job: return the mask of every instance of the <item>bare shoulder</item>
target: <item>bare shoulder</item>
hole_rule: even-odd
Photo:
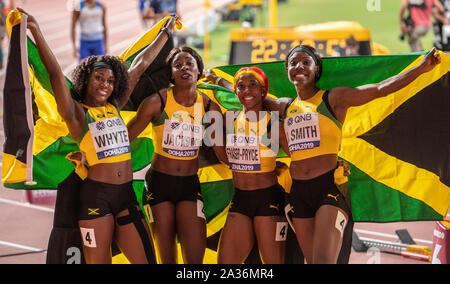
[[[166,103],[167,97],[167,91],[165,90],[160,90],[159,93],[154,93],[144,99],[141,103],[139,109],[140,112],[144,112],[150,114],[155,114],[156,111],[160,111],[161,110],[161,106]]]
[[[350,93],[354,90],[356,90],[354,88],[346,86],[342,86],[334,88],[333,89],[329,91],[328,100],[331,105],[340,104],[338,103],[344,99],[345,99],[345,95]]]
[[[211,110],[216,111],[222,112],[218,104],[207,95],[205,93],[201,92],[199,93],[202,95],[203,103],[206,109],[207,105],[208,107],[207,111]]]
[[[281,111],[282,108],[285,103],[286,105],[286,100],[289,98],[275,98],[267,96],[264,100],[264,102],[263,102],[265,107],[272,111]]]
[[[337,95],[339,96],[340,95],[344,94],[349,91],[353,89],[352,87],[344,86],[339,86],[341,87],[336,87],[330,90],[329,94],[334,96]]]

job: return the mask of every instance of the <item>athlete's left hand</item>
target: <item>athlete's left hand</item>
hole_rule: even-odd
[[[340,160],[338,160],[337,165],[338,163],[338,167],[343,167],[344,172],[343,174],[344,176],[348,176],[352,173],[350,171],[350,167],[349,165],[346,161]]]
[[[420,67],[423,71],[424,73],[430,71],[437,65],[441,62],[440,55],[437,51],[435,47],[433,47],[433,48],[429,53],[425,55],[421,63],[420,62]]]

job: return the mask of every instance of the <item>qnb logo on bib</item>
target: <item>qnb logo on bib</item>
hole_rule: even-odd
[[[178,157],[193,157],[197,155],[198,149],[201,145],[203,136],[203,126],[198,124],[189,123],[189,122],[169,120],[165,120],[163,136],[162,143],[162,147],[165,152],[173,156]]]
[[[261,167],[259,147],[260,143],[260,137],[257,136],[245,135],[228,134],[227,137],[226,152],[228,157],[230,169],[238,171],[260,171]]]
[[[117,117],[114,117],[90,123],[89,126],[97,156],[99,160],[114,156],[123,154],[130,153],[130,149],[127,129],[121,118]]]
[[[309,113],[302,113],[288,118],[285,122],[285,130],[290,152],[312,149],[320,146],[320,137],[319,120],[318,113],[307,112]]]

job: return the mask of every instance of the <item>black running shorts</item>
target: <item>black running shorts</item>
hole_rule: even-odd
[[[229,212],[237,212],[252,218],[256,216],[284,216],[284,209],[285,191],[278,183],[272,186],[267,188],[252,190],[241,190],[236,187]]]
[[[201,192],[201,187],[199,179],[197,175],[189,176],[174,176],[158,172],[152,169],[145,175],[145,180],[147,192],[143,202],[145,202],[152,206],[162,202],[169,201],[175,204],[181,201],[190,201],[197,202],[197,200],[202,201]]]
[[[349,213],[350,212],[343,196],[335,183],[334,174],[335,169],[310,180],[293,180],[293,181],[290,193],[287,197],[287,204],[290,209],[288,213],[290,217],[297,218],[313,218],[320,207],[324,205],[330,205],[335,206]]]
[[[79,220],[88,220],[112,214],[114,216],[133,205],[137,206],[138,204],[134,190],[131,182],[118,185],[94,181],[86,178],[82,183],[80,191],[80,204],[78,212],[78,216]]]

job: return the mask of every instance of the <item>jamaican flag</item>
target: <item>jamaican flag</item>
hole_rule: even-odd
[[[33,184],[33,151],[34,129],[32,111],[32,95],[27,68],[27,50],[25,45],[26,31],[26,25],[27,17],[12,18],[15,24],[10,30],[11,39],[9,57],[8,62],[15,62],[11,64],[8,63],[6,69],[4,93],[3,102],[4,107],[3,112],[3,117],[5,137],[2,166],[2,182],[15,182],[20,181],[24,184]],[[24,24],[20,24],[23,20]]]
[[[343,137],[339,157],[351,165],[351,173],[347,184],[350,192],[352,212],[355,221],[364,222],[383,222],[429,220],[443,220],[446,216],[450,203],[450,117],[448,113],[450,109],[450,56],[440,51],[441,63],[431,71],[420,76],[413,82],[399,91],[373,101],[363,106],[350,108],[343,126]],[[328,91],[337,86],[349,86],[353,87],[378,82],[417,66],[423,58],[423,53],[399,55],[323,58],[323,72],[317,86]],[[264,70],[269,79],[269,95],[276,97],[296,97],[295,87],[289,82],[283,61],[254,65]],[[231,81],[233,74],[243,66],[225,66],[214,69],[215,73]],[[237,102],[224,94],[223,106],[227,106]]]

